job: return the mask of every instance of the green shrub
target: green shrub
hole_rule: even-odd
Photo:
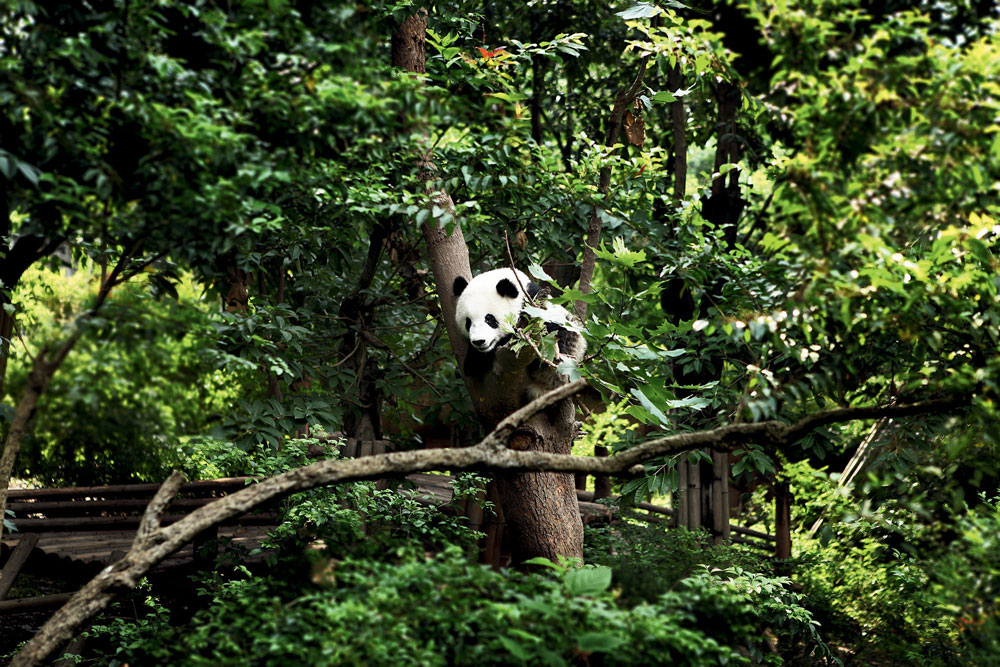
[[[308,545],[322,543],[331,553],[376,556],[398,550],[439,550],[454,544],[470,549],[481,535],[457,519],[437,509],[390,489],[378,490],[374,482],[356,482],[317,488],[294,494],[281,501],[278,525],[270,534],[265,546],[278,548],[282,555],[297,559]],[[269,477],[321,460],[307,456],[310,447],[321,445],[317,439],[294,439],[285,441],[278,452],[261,443],[246,452],[227,441],[208,438],[192,438],[184,445],[192,475]],[[459,477],[456,481],[456,497],[474,495],[480,482],[474,477]],[[326,458],[338,458],[336,450],[327,446]]]
[[[320,585],[309,582],[296,586],[275,577],[236,580],[222,585],[209,606],[184,627],[171,627],[162,615],[152,614],[141,625],[120,620],[95,628],[95,633],[111,647],[104,657],[114,664],[226,665],[231,664],[386,664],[401,665],[494,664],[566,664],[583,661],[628,665],[645,664],[695,665],[757,662],[766,659],[761,622],[776,623],[777,616],[804,627],[812,624],[780,580],[765,581],[735,570],[719,575],[702,570],[653,602],[622,609],[614,601],[607,567],[560,568],[550,573],[528,574],[500,571],[469,563],[461,551],[453,547],[430,559],[409,558],[397,563],[352,558],[330,563]],[[769,612],[758,608],[765,597],[772,601]],[[780,605],[787,609],[783,616],[770,613]]]
[[[868,514],[853,522],[832,524],[830,541],[803,541],[794,576],[803,583],[808,605],[823,624],[828,639],[848,648],[859,661],[933,665],[990,663],[1000,651],[1000,631],[996,619],[1000,609],[1000,509],[995,499],[951,518],[945,525],[937,522],[924,523],[901,503],[886,503],[875,514]]]
[[[651,602],[702,567],[716,568],[739,567],[750,572],[766,568],[764,557],[738,545],[713,545],[711,536],[704,530],[673,529],[661,524],[648,525],[623,523],[610,527],[587,528],[585,545],[585,559],[590,562],[606,565],[613,569],[616,586],[620,587],[620,598],[623,604],[635,604],[642,601]]]

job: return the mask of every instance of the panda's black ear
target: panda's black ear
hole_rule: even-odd
[[[467,286],[468,282],[464,277],[459,276],[454,279],[453,285],[453,293],[455,297],[460,296]]]
[[[538,295],[542,288],[537,284],[531,281],[529,281],[526,287],[527,293],[530,299],[534,299]]]
[[[519,292],[516,286],[508,278],[503,278],[497,283],[496,287],[497,293],[501,296],[508,298],[515,298],[518,296]]]

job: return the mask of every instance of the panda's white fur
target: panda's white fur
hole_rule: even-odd
[[[495,349],[509,342],[529,294],[533,299],[540,289],[526,274],[518,270],[506,268],[484,272],[467,281],[461,277],[455,279],[453,290],[457,297],[455,318],[459,329],[469,340],[471,347],[465,366],[467,376],[483,372],[493,365],[490,358]],[[586,343],[582,336],[563,325],[576,323],[574,317],[563,307],[542,301],[537,306],[546,313],[546,328],[556,332],[557,363],[562,358],[582,359],[586,349]],[[530,394],[542,393],[561,384],[561,376],[552,369],[535,363],[529,371],[536,386]]]

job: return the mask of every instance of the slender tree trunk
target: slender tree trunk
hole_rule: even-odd
[[[221,282],[220,289],[223,300],[223,307],[226,312],[244,313],[248,310],[249,298],[249,287],[250,275],[237,264],[234,252],[219,258],[218,267],[224,278]]]
[[[376,225],[370,236],[368,252],[355,290],[342,301],[340,315],[349,322],[351,327],[341,344],[342,353],[350,356],[344,364],[345,370],[354,370],[360,410],[345,417],[344,429],[348,437],[357,438],[361,443],[381,439],[382,433],[381,415],[382,395],[378,387],[378,368],[374,359],[369,353],[369,342],[367,334],[374,324],[375,308],[368,300],[367,293],[375,277],[384,245],[394,226],[394,221],[388,220]]]
[[[559,556],[582,557],[582,527],[572,473],[511,473],[498,476],[497,484],[513,556],[517,562],[540,555],[554,560]],[[448,336],[457,359],[462,362],[468,350],[467,342],[455,323],[455,298],[452,287],[456,277],[471,279],[469,254],[460,226],[456,223],[451,234],[435,222],[428,221],[423,230]],[[520,406],[524,387],[528,381],[526,367],[530,359],[501,349],[497,353],[499,374],[489,374],[482,382],[465,378],[480,421],[491,428]],[[527,422],[510,440],[509,447],[523,450],[569,454],[575,431],[575,407],[570,399],[565,399]],[[427,12],[422,8],[404,21],[392,38],[393,65],[414,73],[424,73],[424,46]],[[454,215],[454,206],[448,192],[429,190],[429,205],[436,205]],[[429,148],[415,160],[427,182],[436,175]]]
[[[532,95],[530,103],[531,105],[531,132],[533,141],[540,146],[543,140],[542,123],[541,119],[542,113],[542,92],[544,77],[544,57],[540,55],[535,55],[532,59]]]
[[[776,559],[786,559],[791,558],[791,508],[792,498],[787,480],[774,483],[775,511],[775,534],[776,538],[775,555]]]
[[[681,501],[688,511],[678,516],[678,524],[693,528],[703,526],[711,531],[716,542],[729,538],[728,480],[729,453],[706,450],[714,462],[710,468],[703,460],[693,464],[681,460],[682,476],[688,480],[687,493]],[[703,217],[723,229],[727,246],[731,249],[735,245],[737,226],[744,204],[738,181],[739,170],[733,169],[726,175],[719,176],[713,181],[709,198],[704,201],[702,208]],[[735,86],[724,81],[717,87],[716,96],[718,106],[715,172],[724,164],[739,162],[741,148],[736,131],[736,119],[741,103],[740,90]],[[676,321],[693,317],[697,307],[703,317],[707,315],[710,303],[717,302],[719,284],[707,285],[700,306],[696,305],[682,278],[676,277],[667,281],[661,294],[661,305],[665,313]],[[671,104],[671,117],[674,136],[674,200],[679,203],[685,196],[686,162],[685,112],[681,100]],[[683,384],[704,384],[721,376],[721,362],[714,359],[710,369],[678,379]],[[672,90],[683,86],[683,79],[679,70],[674,67],[667,77]],[[699,480],[696,493],[693,489],[695,479]]]
[[[13,305],[3,292],[0,292],[0,401],[3,398],[5,389],[5,381],[10,351],[11,336],[13,335],[15,320],[15,314],[12,307]]]
[[[56,350],[50,357],[48,348],[44,348],[35,358],[24,389],[18,402],[4,444],[3,452],[0,456],[0,517],[4,513],[11,475],[24,437],[27,432],[39,400],[56,371],[81,337],[81,330],[78,325],[74,331]],[[2,539],[2,527],[0,527],[0,539]]]
[[[126,280],[147,264],[130,272],[124,270],[134,256],[140,251],[145,242],[140,240],[124,253],[110,274],[102,283],[91,308],[76,319],[70,334],[50,355],[49,348],[43,348],[35,358],[24,390],[15,409],[10,428],[5,439],[3,451],[0,455],[0,517],[4,517],[10,479],[23,438],[27,431],[39,400],[51,379],[83,334],[82,322],[93,317],[100,311],[112,289]],[[2,524],[0,524],[0,539],[2,539]]]

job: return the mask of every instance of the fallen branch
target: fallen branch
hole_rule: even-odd
[[[813,429],[836,422],[946,412],[969,405],[971,398],[967,396],[899,405],[833,409],[810,415],[791,425],[776,421],[730,425],[704,431],[678,434],[652,440],[607,458],[586,457],[509,449],[504,445],[515,429],[538,412],[583,390],[586,380],[576,380],[543,395],[507,417],[481,442],[473,447],[397,452],[357,459],[323,461],[278,475],[222,498],[195,511],[181,521],[161,528],[158,520],[183,482],[183,475],[175,471],[161,487],[147,509],[133,546],[122,560],[106,568],[72,597],[17,654],[10,665],[18,667],[40,664],[73,635],[81,625],[103,610],[118,592],[132,588],[145,573],[208,528],[275,499],[323,485],[435,470],[482,470],[570,472],[640,475],[645,473],[641,463],[662,456],[705,447],[728,451],[750,442],[759,442],[775,449],[790,445]]]

